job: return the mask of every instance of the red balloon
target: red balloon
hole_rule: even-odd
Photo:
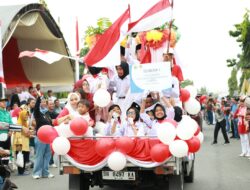
[[[196,132],[195,131],[194,136],[197,136],[199,134],[200,130],[200,126],[198,126]]]
[[[164,161],[171,156],[171,154],[169,150],[169,146],[167,145],[162,144],[160,143],[161,144],[156,144],[156,145],[152,147],[150,151],[151,159],[156,162],[162,162]]]
[[[121,152],[125,154],[126,154],[130,153],[133,149],[135,144],[134,145],[134,140],[131,138],[127,137],[123,136],[125,137],[121,137],[117,139],[116,138],[115,144],[116,142],[116,149]]]
[[[42,125],[44,126],[40,127],[37,133],[37,135],[40,141],[46,144],[48,144],[52,143],[55,138],[59,136],[57,132],[52,126],[48,125]]]
[[[188,100],[190,97],[190,92],[188,90],[181,88],[180,91],[180,100],[183,102],[189,101]]]
[[[77,117],[73,119],[70,124],[70,128],[72,132],[76,135],[83,135],[87,132],[88,126],[88,124],[86,120],[80,117]]]
[[[101,139],[96,142],[95,149],[96,153],[102,157],[106,157],[107,156],[114,151],[115,147],[115,141],[113,139],[109,138],[104,138],[102,139]]]
[[[207,98],[206,95],[202,95],[200,98],[200,103],[204,103],[205,102]]]
[[[200,140],[196,137],[192,137],[191,139],[187,140],[186,141],[188,145],[189,149],[190,154],[191,153],[194,153],[198,151],[200,148]]]

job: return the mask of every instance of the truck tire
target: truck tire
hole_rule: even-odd
[[[168,190],[183,190],[184,188],[184,184],[183,173],[179,174],[181,175],[173,175],[169,176],[168,185]]]
[[[86,178],[85,178],[84,174],[77,175],[71,174],[69,174],[69,190],[89,190],[89,180]]]
[[[194,179],[194,162],[190,171],[189,175],[188,175],[184,177],[184,181],[187,183],[193,183]]]

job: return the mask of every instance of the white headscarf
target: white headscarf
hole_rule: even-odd
[[[67,104],[65,106],[67,109],[69,113],[69,114],[73,115],[77,115],[78,114],[77,109],[73,108],[70,103],[70,99],[72,95],[75,95],[77,98],[79,102],[80,100],[80,98],[78,94],[73,92],[72,92],[68,94],[67,100]]]

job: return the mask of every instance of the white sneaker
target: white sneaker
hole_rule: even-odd
[[[51,164],[50,167],[53,168],[57,168],[57,165],[55,164]]]
[[[33,177],[32,175],[33,179],[38,179],[42,178],[38,175],[33,175]]]
[[[245,153],[242,153],[238,156],[243,157],[245,156]]]
[[[48,178],[54,178],[55,176],[54,175],[50,173],[48,176]]]
[[[249,157],[250,157],[250,154],[248,153],[244,156]]]

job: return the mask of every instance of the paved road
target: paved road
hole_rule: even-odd
[[[223,138],[221,134],[219,134],[218,145],[211,145],[213,132],[213,126],[205,126],[204,129],[205,139],[201,150],[196,154],[195,171],[195,179],[194,183],[190,184],[185,184],[185,190],[221,190],[250,189],[250,160],[246,158],[242,158],[238,156],[240,153],[240,140],[231,140],[230,145],[223,145]],[[44,179],[34,180],[29,176],[16,176],[13,174],[12,178],[14,182],[18,185],[20,190],[59,190],[67,190],[68,184],[68,180],[67,176],[59,176],[57,169],[51,169],[52,173],[57,175],[54,179]],[[100,188],[94,188],[91,190],[97,190]],[[106,190],[110,190],[112,188],[105,188]]]

